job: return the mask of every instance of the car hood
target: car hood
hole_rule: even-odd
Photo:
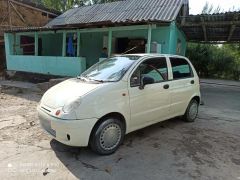
[[[104,85],[102,84],[104,83],[91,83],[83,82],[80,80],[76,78],[72,79],[70,79],[62,82],[54,86],[47,91],[43,96],[41,100],[41,104],[50,108],[55,109],[64,106],[65,103],[70,99],[72,99],[83,96],[88,93]]]

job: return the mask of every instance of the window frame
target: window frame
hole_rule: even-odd
[[[167,80],[165,80],[163,76],[161,75],[163,74],[159,74],[163,77],[163,80],[158,82],[153,83],[153,84],[157,84],[170,81],[169,72],[169,68],[168,61],[167,57],[163,56],[158,56],[160,57],[148,57],[140,62],[140,63],[137,64],[133,70],[132,68],[132,70],[129,77],[129,84],[131,88],[138,87],[140,87],[140,83],[139,85],[133,85],[131,84],[131,80],[133,75],[140,66],[140,65],[146,61],[154,59],[159,59],[164,58],[166,63],[166,67],[167,73],[166,71],[167,76]],[[154,68],[153,69],[154,71]],[[141,74],[140,75],[141,77]]]
[[[169,62],[171,67],[172,80],[179,80],[183,79],[194,78],[194,74],[193,69],[191,65],[188,60],[182,57],[178,57],[171,56],[167,57],[169,58]],[[180,59],[185,61],[186,63],[187,61],[188,67],[189,65],[191,75],[188,77],[174,78],[173,71],[173,67],[171,61],[171,59]]]

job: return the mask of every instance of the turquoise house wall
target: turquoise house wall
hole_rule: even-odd
[[[6,33],[4,34],[5,48],[5,53],[7,58],[9,56],[7,55],[12,55],[13,53],[13,49],[14,35],[12,34]]]
[[[14,33],[5,33],[5,45],[7,60],[7,66],[9,70],[13,70],[20,71],[37,73],[57,75],[66,76],[74,76],[78,75],[84,71],[85,69],[98,62],[103,46],[104,36],[108,36],[108,29],[105,28],[90,32],[86,31],[80,33],[80,57],[66,57],[62,56],[63,38],[63,34],[60,30],[56,33],[52,32],[40,32],[38,36],[42,39],[42,44],[43,48],[42,52],[42,56],[13,55]],[[161,44],[162,49],[161,53],[168,54],[176,54],[178,38],[181,42],[181,48],[180,55],[185,55],[186,47],[186,39],[182,31],[181,32],[173,21],[169,26],[156,26],[152,29],[152,33],[151,42],[156,42]],[[144,29],[134,29],[134,26],[129,27],[129,29],[125,30],[121,30],[121,27],[117,27],[117,31],[112,31],[112,37],[115,38],[123,37],[134,38],[145,38],[147,41],[148,35],[148,30],[146,25]],[[16,37],[16,42],[18,42],[20,38]],[[18,52],[21,50],[14,49]],[[67,31],[65,32],[69,33],[72,31]],[[112,52],[114,55],[114,48]]]
[[[160,44],[161,44],[161,53],[166,54],[170,53],[169,52],[169,36],[170,34],[169,29],[171,29],[167,26],[163,27],[157,27],[157,28],[152,30],[152,40],[150,41],[155,42],[156,42]]]
[[[170,25],[169,34],[170,32],[169,39],[169,54],[174,54],[183,55],[184,57],[186,50],[186,46],[187,44],[185,36],[183,32],[177,27],[175,22],[172,22]],[[178,38],[181,42],[181,49],[179,53],[177,53],[177,48]]]
[[[80,56],[86,58],[86,64],[87,68],[91,66],[97,62],[98,62],[99,59],[102,51],[103,45],[103,39],[104,33],[102,32],[97,32],[99,33],[93,32],[95,33],[83,33],[81,34],[80,43]],[[107,33],[106,34],[107,36]]]
[[[62,54],[62,48],[63,38],[63,34],[61,33],[52,33],[50,34],[39,34],[39,38],[42,39],[42,56],[61,56]]]
[[[187,43],[185,35],[178,27],[177,30],[177,36],[181,41],[181,50],[180,55],[186,56],[185,55],[186,53]]]
[[[56,75],[65,76],[76,76],[81,74],[86,68],[86,62],[84,58],[76,57],[58,57],[48,56],[50,57],[44,56],[29,56],[17,55],[19,56],[14,55],[10,55],[8,56],[7,57],[7,64],[8,70],[12,70],[28,72],[44,74]]]
[[[44,74],[58,75],[63,76],[76,76],[82,73],[86,68],[86,59],[82,57],[64,57],[58,56],[60,57],[54,56],[35,56],[17,55],[13,55],[13,46],[14,38],[13,34],[7,33],[4,34],[5,42],[5,48],[7,63],[7,69],[10,70],[28,72]]]
[[[81,33],[80,46],[80,53],[81,57],[85,57],[86,58],[86,62],[87,68],[96,63],[97,63],[101,54],[103,46],[103,42],[104,36],[108,36],[108,32],[92,32],[90,33]],[[152,42],[157,42],[161,44],[162,46],[162,53],[168,53],[169,49],[169,27],[158,27],[155,29],[153,29],[152,36]],[[133,30],[117,31],[113,31],[112,36],[112,38],[116,38],[127,37],[131,39],[132,38],[143,38],[147,39],[148,35],[148,31],[146,28],[145,30],[141,29],[139,30]],[[112,54],[116,53],[115,52],[113,48],[112,50]]]
[[[23,50],[24,49],[20,48],[20,46],[16,46],[15,49],[16,56],[17,55],[23,54]],[[18,35],[16,35],[16,44],[20,44],[20,36]]]

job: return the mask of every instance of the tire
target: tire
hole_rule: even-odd
[[[114,153],[118,148],[121,144],[124,138],[125,132],[125,128],[123,123],[118,119],[114,117],[109,117],[105,119],[102,122],[94,128],[90,138],[90,142],[89,143],[92,150],[98,154],[103,155],[108,155]]]
[[[198,100],[192,99],[189,104],[183,117],[184,121],[189,122],[194,122],[198,114],[198,110],[199,104],[197,101]]]

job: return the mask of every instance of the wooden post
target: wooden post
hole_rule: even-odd
[[[108,34],[108,57],[112,56],[111,55],[112,49],[112,29],[109,29]]]
[[[186,21],[186,18],[188,10],[188,6],[189,5],[185,4],[183,6],[183,17],[181,21],[181,25],[184,25]]]
[[[14,55],[13,52],[13,48],[14,46],[10,39],[10,34],[8,33],[4,33],[5,48],[6,54],[6,59],[7,57],[8,59],[9,55]]]
[[[206,25],[203,23],[205,22],[203,17],[199,18],[201,19],[203,32],[204,36],[204,41],[207,41],[207,36]]]
[[[8,3],[8,14],[9,26],[11,30],[12,28],[12,24],[11,15],[10,2],[9,0]]]
[[[230,29],[229,34],[227,41],[230,41],[234,32],[234,31],[236,27],[236,25],[232,25]]]
[[[16,50],[16,33],[14,33],[13,36],[13,55],[17,55]],[[8,37],[9,39],[9,36]],[[11,40],[10,41],[11,43]]]
[[[35,45],[35,56],[38,56],[38,32],[36,32],[34,33]]]
[[[80,57],[80,41],[81,35],[79,29],[77,32],[77,57]]]
[[[173,23],[172,21],[169,28],[170,28],[169,44],[169,54],[176,54],[176,49],[177,39],[176,32],[177,34],[176,29],[176,25],[174,20]]]
[[[150,53],[151,51],[151,46],[152,32],[152,27],[150,24],[148,27],[148,33],[147,46],[147,53]]]
[[[63,34],[63,38],[62,51],[62,56],[65,57],[66,55],[66,33],[64,30]]]

